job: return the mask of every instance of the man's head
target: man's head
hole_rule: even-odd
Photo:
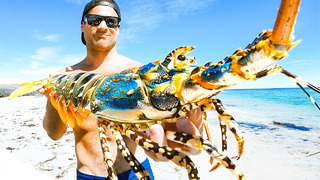
[[[84,33],[83,27],[85,24],[92,27],[96,26],[97,28],[100,27],[101,23],[106,23],[105,25],[110,28],[117,28],[121,25],[119,25],[121,18],[120,10],[116,2],[112,0],[92,0],[85,6],[82,17],[81,22],[82,23],[81,30],[82,31],[81,36],[82,43],[85,45],[87,44]]]

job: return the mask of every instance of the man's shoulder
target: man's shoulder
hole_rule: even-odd
[[[123,62],[124,62],[131,68],[135,67],[139,67],[143,65],[144,64],[142,64],[139,62],[125,56],[119,54],[119,59]]]

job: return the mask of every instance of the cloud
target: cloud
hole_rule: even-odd
[[[64,0],[67,2],[76,4],[81,5],[86,3],[90,1],[88,0]]]
[[[50,58],[55,58],[53,57],[57,56],[57,55],[60,50],[60,48],[56,47],[42,47],[44,48],[39,48],[34,55],[31,55],[30,58],[41,61],[47,61],[49,57]]]
[[[200,0],[202,1],[196,0],[173,0],[169,1],[165,1],[164,3],[166,8],[166,11],[172,15],[173,16],[177,16],[184,15],[190,13],[198,12],[202,11],[204,12],[208,10],[209,5],[210,5],[216,0]]]
[[[26,74],[42,74],[49,75],[51,73],[56,72],[63,67],[48,67],[46,68],[41,68],[34,70],[22,70],[21,73]]]
[[[0,84],[21,84],[27,81],[28,80],[30,80],[30,78],[35,80],[36,79],[40,79],[45,77],[49,77],[50,73],[53,73],[58,71],[62,67],[46,67],[48,68],[44,68],[23,70],[18,73],[19,78],[12,77],[8,78],[4,77],[0,77]],[[17,75],[16,72],[15,75]]]
[[[58,42],[60,38],[61,37],[57,34],[49,34],[51,35],[47,35],[42,38],[42,40],[45,40],[49,42]]]
[[[26,80],[24,80],[17,78],[0,78],[0,84],[20,84],[24,82]]]
[[[43,47],[36,50],[35,54],[29,56],[29,58],[31,58],[29,67],[33,68],[31,69],[36,69],[40,67],[45,66],[56,64],[61,66],[61,67],[65,66],[69,66],[78,62],[84,59],[86,56],[85,51],[84,53],[72,54],[62,54],[62,52],[63,48],[59,46],[54,46],[56,47]]]
[[[41,64],[39,62],[35,61],[31,61],[31,63],[30,67],[34,69],[35,68],[36,68]]]
[[[210,6],[214,0],[201,0],[203,1],[195,0],[170,0],[172,1],[164,0],[136,0],[134,1],[128,0],[122,3],[126,5],[122,8],[121,6],[122,16],[124,20],[122,28],[120,28],[120,35],[119,39],[120,43],[124,41],[133,41],[137,42],[143,38],[145,34],[158,28],[159,28],[164,21],[170,21],[176,19],[177,17],[185,15],[189,13],[204,12],[208,11]]]
[[[282,62],[282,65],[289,65],[300,66],[309,64],[311,62],[308,60],[291,60],[293,61],[288,61]]]
[[[43,41],[51,42],[52,43],[56,43],[60,41],[60,35],[58,34],[50,34],[44,35],[38,32],[36,32],[34,36],[36,37],[36,39]]]
[[[163,19],[162,13],[161,10],[161,5],[162,4],[157,1],[152,1],[139,0],[135,1],[130,1],[128,4],[127,9],[123,10],[123,17],[125,17],[124,26],[123,25],[124,29],[120,28],[121,33],[120,40],[136,40],[141,38],[144,33],[151,31],[159,27],[160,23]]]

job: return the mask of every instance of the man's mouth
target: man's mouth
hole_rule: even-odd
[[[100,38],[102,38],[110,36],[109,34],[105,33],[97,33],[96,36]]]

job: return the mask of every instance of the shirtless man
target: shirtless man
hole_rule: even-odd
[[[119,33],[119,25],[121,17],[119,8],[114,0],[93,0],[85,6],[81,23],[82,41],[86,46],[87,51],[87,55],[84,60],[72,66],[61,69],[58,73],[90,72],[94,73],[107,75],[116,73],[131,68],[143,65],[117,53],[116,48],[117,37]],[[96,117],[92,114],[84,121],[84,125],[80,127],[76,125],[73,129],[75,140],[75,150],[77,158],[77,179],[106,179],[108,173],[104,163],[102,150],[100,144],[99,135],[96,122]],[[201,111],[197,109],[188,114],[188,118],[180,119],[177,123],[171,124],[167,123],[162,126],[157,124],[150,127],[150,138],[154,141],[163,144],[168,145],[174,149],[189,154],[196,154],[201,151],[193,151],[181,145],[166,141],[163,128],[191,134],[199,134],[198,129],[202,129]],[[67,129],[67,125],[62,122],[57,112],[48,100],[45,115],[43,121],[43,126],[50,138],[57,140],[61,138],[65,133]],[[119,155],[114,138],[110,130],[107,134],[107,138],[109,142],[112,155],[114,158],[116,172],[121,179],[136,179],[132,171],[130,171],[130,167],[121,155]],[[156,161],[166,161],[166,159],[159,154],[155,154],[150,152],[144,152],[142,148],[136,145],[131,139],[124,137],[129,149],[148,171],[153,177],[149,162],[146,158],[146,153]],[[43,88],[39,92],[48,97],[48,93]],[[101,16],[110,18],[99,19]]]

